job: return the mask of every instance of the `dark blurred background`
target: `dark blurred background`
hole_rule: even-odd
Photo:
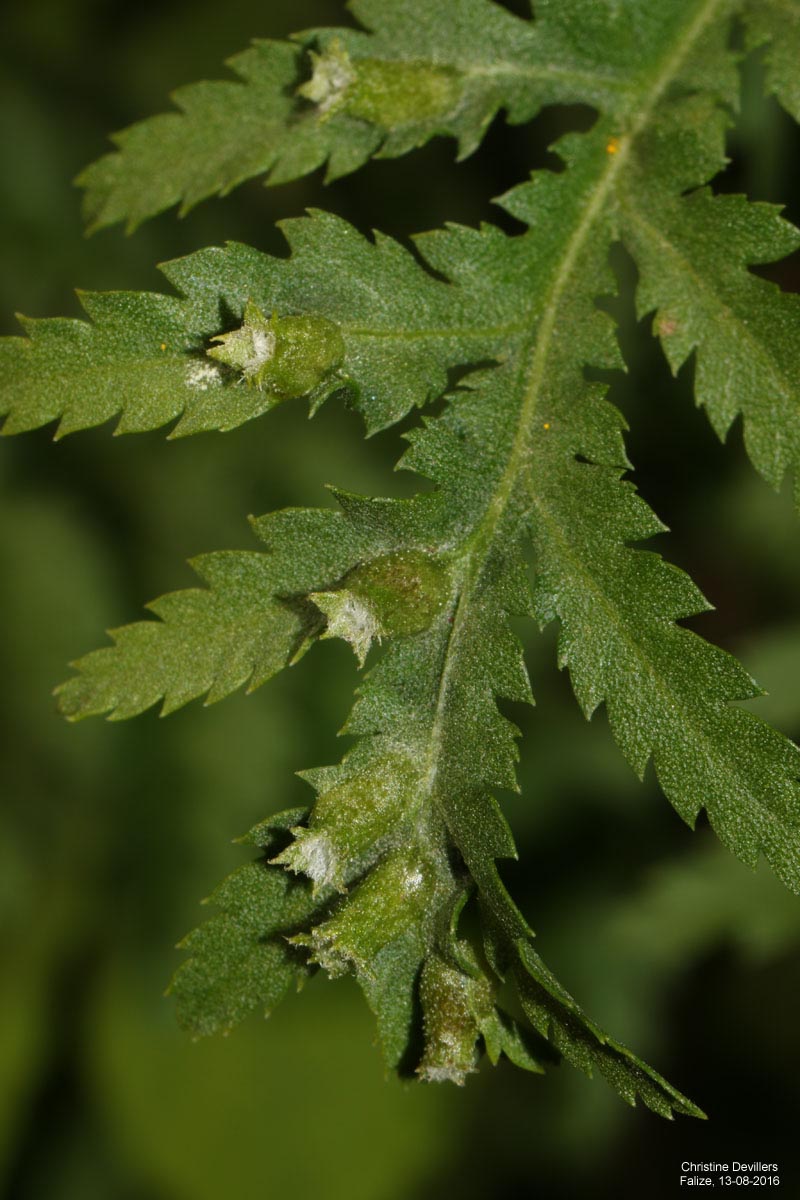
[[[178,1029],[162,991],[178,959],[172,945],[204,915],[196,902],[244,858],[230,840],[268,813],[310,798],[295,769],[335,761],[357,671],[348,647],[329,642],[253,696],[122,724],[61,722],[50,695],[70,660],[103,642],[103,629],[138,618],[144,600],[194,580],[184,560],[204,550],[253,546],[244,516],[287,505],[327,503],[324,482],[385,494],[402,486],[390,470],[402,446],[397,431],[363,442],[357,418],[332,404],[310,424],[300,404],[234,432],[167,443],[162,433],[111,440],[108,427],[52,443],[50,430],[0,444],[0,670],[3,680],[3,829],[0,850],[0,1178],[10,1200],[217,1200],[230,1196],[318,1195],[330,1200],[516,1196],[617,1198],[674,1196],[682,1159],[779,1161],[785,1194],[800,1195],[800,1160],[793,1144],[797,1113],[800,905],[762,868],[754,875],[719,848],[704,823],[691,835],[648,779],[640,786],[612,743],[602,711],[587,725],[554,665],[554,635],[525,631],[538,709],[513,713],[523,730],[522,795],[504,800],[522,855],[504,874],[537,931],[543,956],[599,1022],[647,1058],[709,1113],[710,1122],[664,1122],[564,1065],[544,1078],[485,1068],[462,1089],[385,1081],[367,1007],[352,982],[317,979],[264,1023],[256,1017],[227,1039],[193,1045]],[[2,332],[15,332],[12,313],[79,315],[71,288],[159,288],[155,262],[231,237],[282,253],[274,222],[316,204],[402,238],[446,220],[508,222],[489,200],[542,164],[557,133],[587,124],[588,110],[551,111],[521,130],[495,123],[481,152],[460,166],[444,140],[324,189],[320,178],[267,191],[256,181],[178,221],[167,213],[127,240],[117,228],[84,240],[73,176],[106,148],[107,132],[162,109],[171,87],[219,75],[221,60],[257,37],[347,19],[337,0],[225,0],[144,0],[130,7],[105,0],[26,0],[3,16],[0,211]],[[788,490],[773,495],[746,463],[737,426],[723,449],[691,401],[691,364],[675,382],[630,303],[631,265],[620,252],[615,261],[627,297],[617,302],[632,370],[611,389],[633,429],[628,442],[639,487],[671,529],[658,548],[692,574],[718,609],[691,625],[739,654],[770,694],[757,708],[790,734],[800,735],[800,534]],[[758,99],[759,63],[745,66],[745,108],[731,139],[732,164],[718,186],[777,201],[796,193],[789,214],[800,219],[797,133],[775,104]],[[770,272],[785,288],[800,286],[797,258]]]

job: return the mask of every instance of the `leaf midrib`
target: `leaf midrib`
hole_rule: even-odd
[[[629,159],[634,142],[647,126],[657,105],[699,38],[726,2],[722,0],[704,0],[696,6],[695,15],[663,60],[663,64],[649,88],[637,98],[632,99],[630,108],[636,115],[628,132],[618,140],[615,154],[609,157],[599,175],[595,191],[568,240],[542,308],[543,318],[520,353],[525,390],[516,432],[505,469],[483,518],[466,543],[454,592],[452,624],[449,628],[432,727],[426,782],[429,798],[433,798],[440,761],[443,757],[450,683],[458,661],[460,643],[468,636],[467,617],[499,527],[527,465],[533,442],[534,417],[547,367],[560,304],[578,258],[589,237],[619,174]]]
[[[626,76],[609,71],[605,72],[561,66],[557,63],[524,66],[503,60],[502,62],[479,67],[471,66],[460,68],[465,74],[490,77],[494,76],[513,75],[532,80],[545,81],[556,79],[576,84],[630,91],[630,81]]]

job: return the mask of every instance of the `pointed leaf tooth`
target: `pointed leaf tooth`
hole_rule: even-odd
[[[800,335],[800,299],[750,272],[749,265],[774,260],[796,248],[799,234],[771,206],[751,203],[741,196],[715,195],[705,188],[683,197],[666,196],[655,203],[638,188],[623,205],[624,236],[640,270],[639,310],[656,309],[654,328],[674,371],[696,350],[695,392],[721,440],[740,413],[744,416],[745,446],[754,464],[772,486],[779,487],[786,471],[800,469],[800,384],[796,369],[796,349]]]
[[[747,49],[759,48],[766,67],[768,88],[796,121],[800,121],[800,84],[797,77],[796,66],[800,52],[800,14],[795,7],[780,0],[748,0],[743,7],[742,13],[745,25]]]

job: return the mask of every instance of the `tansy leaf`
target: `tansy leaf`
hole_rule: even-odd
[[[379,234],[373,243],[337,217],[319,213],[282,223],[292,256],[277,259],[238,244],[208,249],[165,265],[162,270],[181,298],[143,293],[80,293],[80,300],[91,320],[22,320],[27,337],[0,338],[0,417],[5,416],[4,434],[17,433],[58,421],[57,436],[119,418],[116,433],[140,432],[178,421],[171,436],[236,427],[290,398],[306,397],[316,406],[332,392],[346,392],[373,432],[444,392],[451,367],[501,354],[505,340],[519,328],[519,305],[530,274],[526,263],[514,263],[514,243],[489,226],[484,231],[456,230],[429,244],[431,256],[457,245],[459,265],[448,284],[423,271],[411,252]],[[253,332],[260,330],[260,350],[253,345]]]
[[[477,0],[447,6],[361,1],[354,9],[373,34],[332,30],[306,36],[308,76],[285,103],[298,106],[295,159],[270,158],[278,175],[323,161],[307,153],[309,129],[324,130],[329,154],[340,131],[358,129],[386,153],[398,153],[437,131],[456,133],[468,147],[500,105],[521,120],[546,99],[582,99],[600,110],[592,129],[556,143],[563,170],[538,172],[500,200],[526,232],[449,228],[417,239],[419,259],[384,238],[369,242],[340,221],[319,215],[286,226],[292,255],[278,261],[237,246],[203,252],[166,268],[181,296],[92,299],[93,324],[45,322],[4,346],[9,432],[59,417],[68,429],[122,412],[125,428],[144,427],[184,414],[176,432],[231,426],[293,395],[316,405],[333,391],[347,391],[373,430],[446,393],[446,403],[411,432],[401,464],[430,485],[408,501],[336,493],[340,512],[290,511],[254,523],[268,552],[211,557],[198,563],[209,588],[169,596],[154,606],[159,619],[118,630],[115,645],[89,656],[60,694],[66,713],[128,715],[163,697],[167,710],[199,694],[214,699],[248,681],[252,687],[324,637],[344,638],[367,670],[344,731],[354,740],[340,764],[305,773],[318,795],[310,814],[291,814],[250,837],[266,856],[233,876],[215,897],[223,912],[189,941],[192,957],[175,982],[186,1022],[198,1032],[227,1027],[253,1007],[267,1006],[308,968],[354,974],[374,1010],[387,1063],[402,1073],[463,1084],[484,1051],[535,1071],[558,1055],[666,1116],[701,1111],[588,1016],[534,950],[534,934],[504,887],[501,862],[517,853],[496,794],[516,787],[516,729],[497,702],[531,703],[531,691],[512,617],[560,622],[559,655],[587,717],[604,702],[613,736],[638,775],[652,762],[663,791],[690,826],[703,809],[722,842],[752,867],[763,854],[785,885],[800,893],[800,791],[797,748],[737,703],[759,693],[743,666],[678,623],[707,605],[689,578],[637,544],[664,529],[627,480],[622,420],[593,378],[622,364],[612,320],[595,302],[616,289],[607,261],[611,244],[623,239],[638,263],[640,311],[656,310],[656,328],[675,370],[696,350],[698,396],[721,435],[741,412],[750,456],[774,485],[797,464],[798,304],[747,271],[794,248],[797,235],[769,208],[702,189],[725,164],[724,137],[739,96],[731,21],[742,15],[767,59],[769,86],[792,97],[780,40],[794,38],[795,18],[774,0],[677,0],[669,5],[542,0],[531,23]],[[139,391],[155,370],[157,336],[164,336],[164,386]],[[460,387],[448,389],[448,371],[463,367]],[[187,369],[200,396],[187,405]],[[478,928],[462,917],[475,900]],[[114,169],[127,179],[125,148]]]
[[[474,149],[501,107],[514,124],[531,118],[544,104],[584,100],[612,104],[626,89],[625,73],[612,52],[620,24],[612,19],[597,23],[586,37],[572,37],[554,5],[541,5],[541,20],[534,24],[520,20],[489,0],[448,0],[447,6],[416,0],[353,0],[349,8],[367,32],[347,28],[311,30],[290,42],[262,41],[228,61],[237,81],[200,82],[178,89],[172,97],[178,111],[149,118],[113,136],[117,149],[85,170],[77,181],[86,191],[84,213],[91,230],[123,220],[131,231],[145,219],[179,202],[183,214],[210,194],[224,194],[249,177],[266,173],[269,183],[282,183],[325,166],[329,181],[359,168],[373,155],[397,157],[440,133],[456,138],[462,156]]]

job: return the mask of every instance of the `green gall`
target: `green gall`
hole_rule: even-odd
[[[430,1082],[450,1081],[463,1086],[468,1074],[475,1071],[478,1058],[476,1044],[481,1033],[479,1021],[494,1010],[494,999],[488,983],[482,979],[475,979],[433,955],[425,961],[420,983],[420,995],[423,1013],[425,1049],[416,1073],[424,1080]]]
[[[335,324],[320,316],[292,316],[267,318],[251,300],[245,307],[243,323],[238,329],[212,338],[218,345],[207,351],[209,357],[239,372],[241,379],[249,385],[274,394],[276,401],[297,398],[314,393],[328,380],[344,360],[345,348],[341,333]]]
[[[368,772],[353,775],[320,794],[314,807],[309,828],[299,827],[293,831],[296,840],[272,861],[313,879],[315,892],[330,885],[343,893],[347,881],[373,863],[396,833],[398,825],[408,813],[416,796],[419,776],[410,759],[402,754],[388,754],[372,763]]]
[[[446,604],[450,594],[450,573],[442,561],[423,551],[407,551],[380,557],[356,568],[346,576],[340,589],[310,595],[313,601],[328,618],[328,625],[323,637],[340,637],[349,642],[362,666],[373,640],[385,637],[408,636],[426,630]]]
[[[412,550],[380,557],[356,568],[346,577],[347,588],[370,604],[387,636],[415,634],[427,628],[448,600],[450,593],[450,573],[441,560],[423,551]]]
[[[351,86],[344,106],[348,114],[389,130],[403,125],[447,117],[456,109],[461,99],[463,86],[461,76],[453,69],[406,62],[365,59],[358,62],[355,81]]]
[[[320,55],[311,50],[312,78],[298,89],[298,94],[316,104],[321,117],[339,111],[387,130],[412,123],[444,117],[452,113],[460,103],[463,87],[462,77],[455,69],[421,63],[367,58],[352,60],[340,38],[333,38]]]
[[[444,881],[435,863],[421,856],[418,847],[391,853],[358,885],[342,909],[333,917],[305,933],[288,940],[309,950],[313,961],[318,962],[333,977],[352,970],[368,979],[374,977],[376,959],[387,946],[407,936],[422,937],[431,913],[438,910],[437,895]]]

